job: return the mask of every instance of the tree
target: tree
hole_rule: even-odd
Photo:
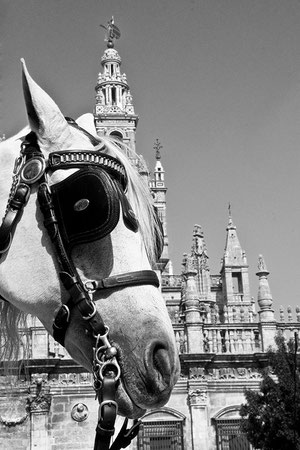
[[[247,403],[242,405],[240,412],[242,419],[241,429],[246,433],[248,439],[253,446],[258,449],[269,450],[300,450],[300,376],[297,367],[297,335],[287,343],[281,334],[278,334],[275,339],[277,350],[270,350],[267,352],[269,367],[263,371],[263,379],[261,383],[259,391],[245,390],[245,395]]]

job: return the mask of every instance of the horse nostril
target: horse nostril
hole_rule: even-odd
[[[162,376],[165,382],[169,383],[171,375],[171,370],[172,372],[170,360],[168,352],[163,346],[159,345],[158,345],[154,348],[153,355],[153,363],[154,367]]]
[[[172,374],[172,366],[167,345],[156,341],[151,344],[148,349],[146,353],[146,365],[148,370],[148,374],[153,377],[153,381],[156,380],[157,387],[159,387],[162,389],[166,388],[170,383],[171,378]]]

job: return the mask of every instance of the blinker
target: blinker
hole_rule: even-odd
[[[120,208],[118,194],[116,189],[114,180],[102,169],[90,166],[87,166],[74,173],[67,178],[51,187],[52,199],[56,217],[58,221],[61,235],[65,246],[69,250],[75,245],[94,241],[102,238],[109,234],[115,227],[119,220]]]

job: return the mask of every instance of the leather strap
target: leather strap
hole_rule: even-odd
[[[23,210],[27,203],[30,195],[30,185],[43,176],[45,168],[43,156],[38,145],[35,133],[30,132],[21,146],[21,153],[15,163],[13,182],[12,188],[5,215],[0,226],[0,256],[9,249],[15,227],[22,214]],[[26,173],[26,166],[29,167],[30,161],[35,165],[33,161],[37,157],[39,161],[39,167],[31,167]],[[35,173],[32,179],[32,169]]]
[[[78,125],[78,124],[74,119],[69,117],[65,117],[69,125],[73,126],[75,128],[80,131],[89,138],[90,142],[95,146],[99,145],[100,141],[99,139],[98,139],[86,130]]]
[[[77,306],[81,314],[90,326],[94,335],[104,334],[106,329],[101,316],[96,309],[87,292],[84,288],[75,268],[72,261],[66,251],[62,240],[57,222],[49,188],[46,183],[41,183],[38,193],[38,198],[44,217],[44,223],[55,249],[58,263],[60,268],[60,278],[65,287],[68,291],[70,295],[70,299],[66,305],[62,305],[54,321],[53,328],[53,333],[54,339],[58,341],[63,346],[66,330],[68,326],[70,318],[70,312],[73,306]]]
[[[30,187],[24,183],[20,183],[17,187],[15,192],[11,200],[10,200],[7,212],[0,227],[0,255],[7,251],[10,245],[12,237],[13,232],[17,222],[20,217],[25,206],[28,200],[30,192]]]
[[[117,386],[115,379],[114,374],[110,374],[113,376],[104,376],[102,383],[101,390],[101,399],[99,407],[99,414],[98,412],[99,420],[96,429],[96,435],[95,439],[94,450],[108,450],[110,444],[111,438],[114,434],[115,430],[114,426],[117,414],[118,407],[116,402],[115,397]]]
[[[152,285],[158,288],[159,286],[159,281],[157,275],[154,271],[150,270],[143,270],[139,271],[135,271],[108,277],[98,281],[94,280],[89,281],[85,282],[85,287],[92,291],[107,289],[127,287],[131,286],[144,285]]]
[[[133,426],[129,429],[127,429],[128,419],[129,418],[125,418],[124,422],[120,431],[118,435],[111,446],[109,450],[119,450],[128,447],[133,439],[137,436],[141,422],[139,420],[135,420]]]

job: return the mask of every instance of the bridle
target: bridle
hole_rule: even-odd
[[[76,305],[87,328],[95,340],[93,366],[94,387],[99,404],[99,411],[94,450],[117,450],[127,447],[138,432],[139,421],[135,421],[131,428],[127,429],[127,417],[118,436],[110,447],[110,442],[114,432],[114,425],[118,409],[115,397],[121,373],[118,361],[118,349],[109,342],[109,331],[96,307],[93,297],[95,291],[109,289],[118,289],[131,286],[150,284],[159,287],[158,277],[153,270],[144,270],[125,273],[97,280],[82,281],[71,258],[71,251],[74,245],[103,238],[111,232],[119,220],[121,203],[124,224],[135,233],[138,229],[138,222],[125,195],[127,184],[127,176],[124,167],[120,161],[104,152],[105,146],[95,150],[67,150],[51,152],[47,161],[40,150],[35,133],[31,131],[21,145],[20,156],[16,159],[12,186],[4,218],[0,227],[0,258],[9,251],[15,228],[29,199],[32,186],[38,186],[38,201],[44,217],[44,224],[53,244],[59,269],[59,278],[69,294],[69,300],[60,306],[53,323],[53,338],[64,346],[65,334],[72,317],[72,311]],[[79,169],[61,182],[50,186],[48,182],[48,172],[71,168]],[[99,145],[99,140],[80,127],[71,119],[67,118],[70,125],[78,129],[88,136],[93,145]],[[100,207],[103,215],[97,222],[91,210],[93,204]],[[87,197],[80,198],[82,187],[92,185],[86,190]],[[93,222],[92,228],[86,228],[86,221],[89,217]],[[72,208],[64,212],[70,203]],[[94,190],[98,193],[97,199]]]

